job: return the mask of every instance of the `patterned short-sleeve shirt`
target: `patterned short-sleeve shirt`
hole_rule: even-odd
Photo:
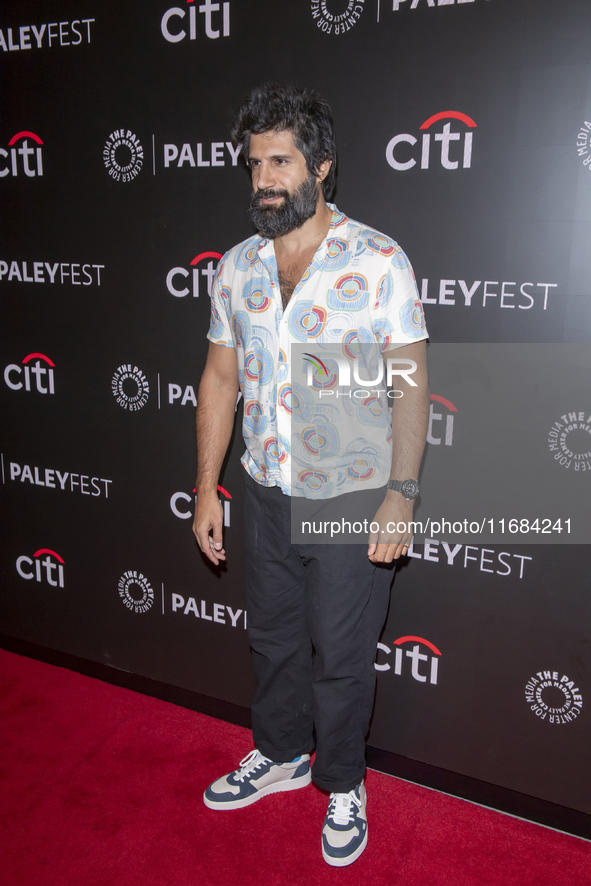
[[[287,494],[292,494],[292,419],[297,395],[291,383],[290,356],[292,344],[303,344],[313,350],[315,344],[340,343],[346,346],[375,343],[383,350],[428,338],[424,317],[412,268],[406,255],[394,240],[343,215],[334,205],[329,204],[333,214],[329,230],[283,311],[273,240],[256,235],[232,248],[220,259],[211,293],[211,318],[208,339],[217,345],[235,348],[238,362],[240,389],[244,398],[243,438],[247,447],[241,462],[252,478],[263,486],[278,486]],[[340,441],[341,449],[351,453],[352,466],[359,461],[358,452],[389,452],[391,435],[390,422],[381,420],[374,428],[365,424],[365,437],[356,429],[355,439]],[[361,487],[372,488],[387,482],[390,465],[380,472],[339,471],[339,493]]]

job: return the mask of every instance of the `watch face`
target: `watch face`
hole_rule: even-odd
[[[401,491],[406,499],[414,499],[418,496],[419,492],[419,484],[416,480],[408,479],[402,482]]]

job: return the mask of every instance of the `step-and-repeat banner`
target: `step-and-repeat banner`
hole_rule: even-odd
[[[470,345],[464,367],[432,372],[430,421],[423,477],[425,490],[446,479],[449,499],[462,489],[463,452],[471,467],[466,483],[489,475],[497,492],[495,518],[507,520],[493,542],[465,526],[462,534],[438,521],[398,568],[387,622],[376,655],[378,697],[369,742],[377,747],[582,811],[591,811],[585,776],[591,734],[589,660],[589,549],[552,508],[552,491],[563,487],[580,501],[591,491],[591,388],[585,343],[591,340],[591,6],[583,0],[221,0],[90,2],[7,0],[0,18],[4,108],[0,128],[2,367],[3,633],[247,707],[253,688],[246,628],[242,541],[241,410],[218,490],[225,514],[226,567],[214,569],[201,557],[191,534],[195,468],[194,412],[206,352],[210,287],[218,258],[250,233],[248,173],[229,139],[229,125],[248,89],[269,80],[315,86],[333,107],[339,154],[337,206],[398,240],[412,260],[433,344]],[[559,350],[540,351],[521,371],[531,396],[494,393],[474,343],[511,345],[511,360],[519,362],[520,345],[574,345],[574,359],[562,364]],[[540,513],[524,513],[520,464],[536,469]]]

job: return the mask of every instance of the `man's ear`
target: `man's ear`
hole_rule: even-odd
[[[318,164],[316,168],[316,175],[321,182],[323,182],[329,172],[332,165],[332,160],[327,159]]]

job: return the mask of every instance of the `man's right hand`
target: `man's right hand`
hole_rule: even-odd
[[[216,493],[206,495],[198,495],[193,526],[193,531],[200,549],[213,564],[218,565],[221,560],[226,561],[226,555],[223,546],[222,528],[223,524],[223,508]]]

